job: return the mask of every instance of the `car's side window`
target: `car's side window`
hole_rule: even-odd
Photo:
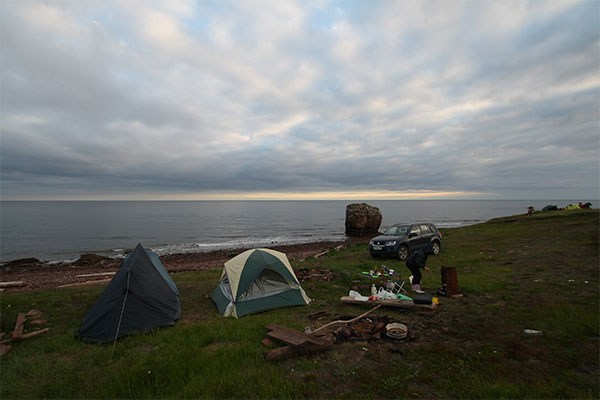
[[[420,235],[421,233],[419,226],[412,226],[410,232],[410,234],[415,234]]]
[[[422,234],[427,234],[431,233],[430,229],[428,225],[422,225],[420,226]]]

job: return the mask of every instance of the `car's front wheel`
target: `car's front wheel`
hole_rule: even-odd
[[[438,255],[440,253],[441,249],[440,243],[438,241],[434,241],[430,244],[432,244],[432,248],[433,252],[434,255]]]
[[[406,260],[408,256],[408,249],[407,245],[402,245],[399,247],[398,254],[398,259],[402,261]]]

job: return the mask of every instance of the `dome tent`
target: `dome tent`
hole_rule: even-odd
[[[218,286],[212,292],[210,296],[222,316],[232,316],[237,318],[252,313],[283,307],[308,304],[310,300],[302,288],[286,255],[271,249],[262,248],[248,250],[234,257],[225,263]]]
[[[113,341],[121,337],[135,333],[150,331],[157,327],[174,325],[181,315],[181,307],[178,289],[157,255],[138,244],[132,252],[126,257],[121,266],[102,294],[88,312],[76,334],[77,338],[87,342],[104,343]]]

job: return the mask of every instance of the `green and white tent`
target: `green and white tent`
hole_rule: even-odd
[[[212,292],[210,296],[222,316],[232,316],[238,318],[247,314],[255,313],[276,308],[308,304],[310,300],[300,285],[286,254],[271,249],[261,248],[248,250],[236,256],[225,263],[218,286]]]

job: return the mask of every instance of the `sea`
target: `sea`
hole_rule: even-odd
[[[345,240],[345,214],[347,205],[363,201],[328,200],[324,201],[0,201],[0,262],[32,257],[48,262],[74,260],[82,254],[93,253],[116,258],[122,257],[139,243],[160,255],[176,253],[205,252],[213,250],[260,247],[327,241]],[[424,221],[431,222],[442,228],[452,228],[481,223],[493,218],[526,213],[529,205],[538,210],[547,205],[566,206],[579,200],[382,200],[364,202],[381,210],[383,218],[380,230],[395,223]]]

